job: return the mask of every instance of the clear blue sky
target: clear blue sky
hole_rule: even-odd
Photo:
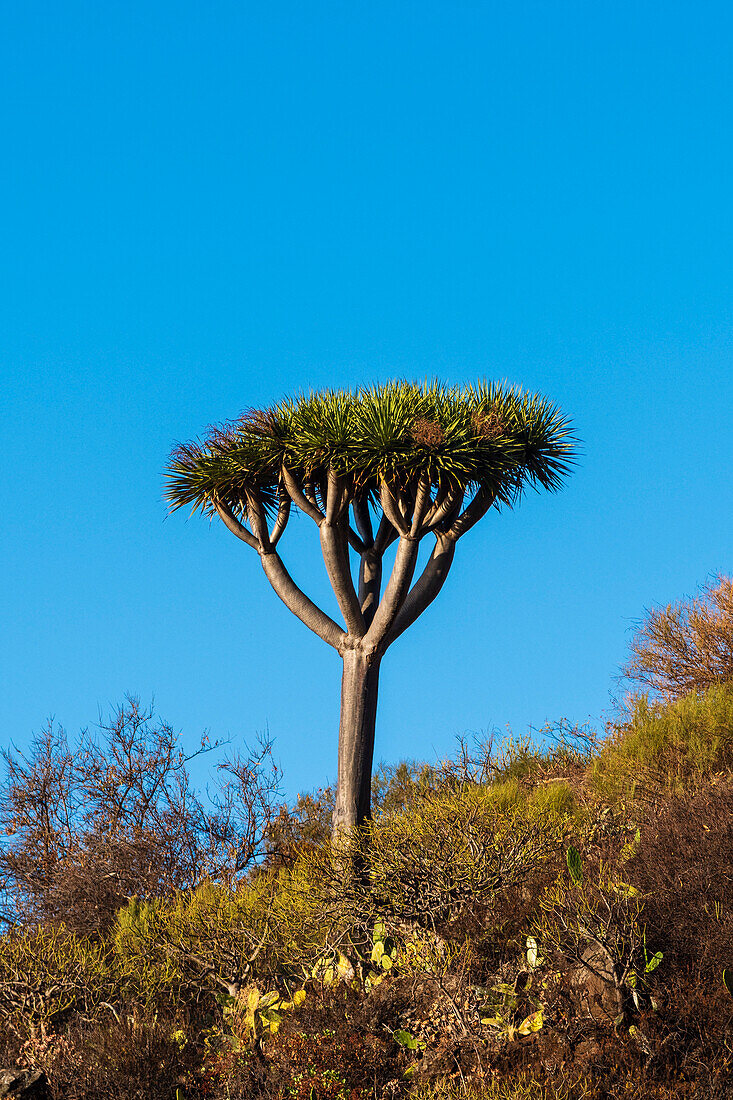
[[[199,733],[248,738],[269,725],[292,793],[334,777],[339,677],[338,658],[294,620],[271,593],[254,555],[218,525],[164,514],[161,474],[173,441],[299,388],[350,385],[393,377],[502,378],[547,393],[573,418],[585,457],[563,494],[529,497],[517,512],[488,518],[465,539],[442,597],[391,651],[383,666],[377,755],[389,760],[446,752],[455,734],[509,724],[519,732],[558,717],[600,719],[634,624],[647,605],[689,594],[712,570],[733,571],[733,351],[731,337],[733,250],[733,10],[728,2],[595,2],[295,3],[27,0],[3,6],[0,34],[2,153],[2,600],[0,741],[24,743],[51,713],[73,731],[131,691],[149,699],[191,742]],[[326,598],[308,521],[300,519],[282,553],[303,585]]]

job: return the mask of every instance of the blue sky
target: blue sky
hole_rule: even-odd
[[[25,2],[4,7],[0,40],[0,118],[3,154],[0,293],[3,453],[0,741],[24,744],[51,714],[73,731],[131,692],[151,698],[190,744],[205,727],[214,738],[249,738],[269,726],[291,794],[334,777],[339,679],[338,658],[294,620],[271,593],[254,555],[219,526],[165,514],[161,474],[173,441],[299,388],[346,386],[390,378],[505,379],[548,394],[571,416],[584,445],[583,459],[563,494],[528,497],[515,513],[491,516],[465,538],[442,597],[391,650],[383,665],[377,755],[388,760],[447,752],[456,734],[510,724],[518,733],[560,717],[600,720],[635,622],[647,606],[689,594],[712,570],[733,571],[731,276],[733,272],[733,15],[729,3],[623,3],[409,3],[87,2]],[[328,599],[309,524],[300,518],[282,544],[285,560],[308,590]]]

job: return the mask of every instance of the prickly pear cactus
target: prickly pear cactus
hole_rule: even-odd
[[[569,873],[574,884],[581,885],[583,877],[582,870],[582,862],[579,852],[574,847],[570,846],[567,851],[566,858]]]
[[[391,969],[397,956],[397,947],[393,939],[387,935],[387,929],[383,922],[378,922],[375,926],[373,934],[373,946],[371,954],[371,961],[378,969],[385,970]]]

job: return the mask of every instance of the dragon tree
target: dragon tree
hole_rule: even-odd
[[[176,447],[167,465],[167,498],[173,510],[186,505],[221,520],[232,533],[259,556],[266,578],[291,612],[339,654],[343,663],[334,832],[362,823],[370,814],[371,782],[380,664],[388,648],[429,606],[445,584],[459,540],[490,511],[516,505],[526,487],[558,490],[574,458],[574,442],[567,419],[542,396],[486,382],[461,388],[396,382],[347,392],[325,391],[286,399],[268,409],[249,411],[236,420],[210,430],[204,437]],[[311,519],[318,530],[324,563],[343,621],[338,623],[314,602],[292,578],[279,553],[293,505]],[[421,539],[432,536],[432,554],[417,578],[416,569]],[[391,571],[383,589],[384,553],[397,542]]]

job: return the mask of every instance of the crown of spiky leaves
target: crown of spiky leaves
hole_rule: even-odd
[[[382,482],[403,490],[426,474],[434,490],[487,489],[502,503],[512,504],[527,485],[557,490],[574,459],[575,445],[568,420],[544,397],[487,381],[461,388],[434,383],[421,385],[405,382],[392,382],[351,391],[322,391],[285,399],[269,409],[248,411],[237,420],[209,430],[203,438],[175,447],[168,465],[166,495],[172,510],[190,504],[194,510],[212,511],[215,499],[239,511],[247,492],[255,490],[266,506],[274,505],[284,466],[297,477],[318,482],[330,469],[348,480],[353,496],[376,496]]]

